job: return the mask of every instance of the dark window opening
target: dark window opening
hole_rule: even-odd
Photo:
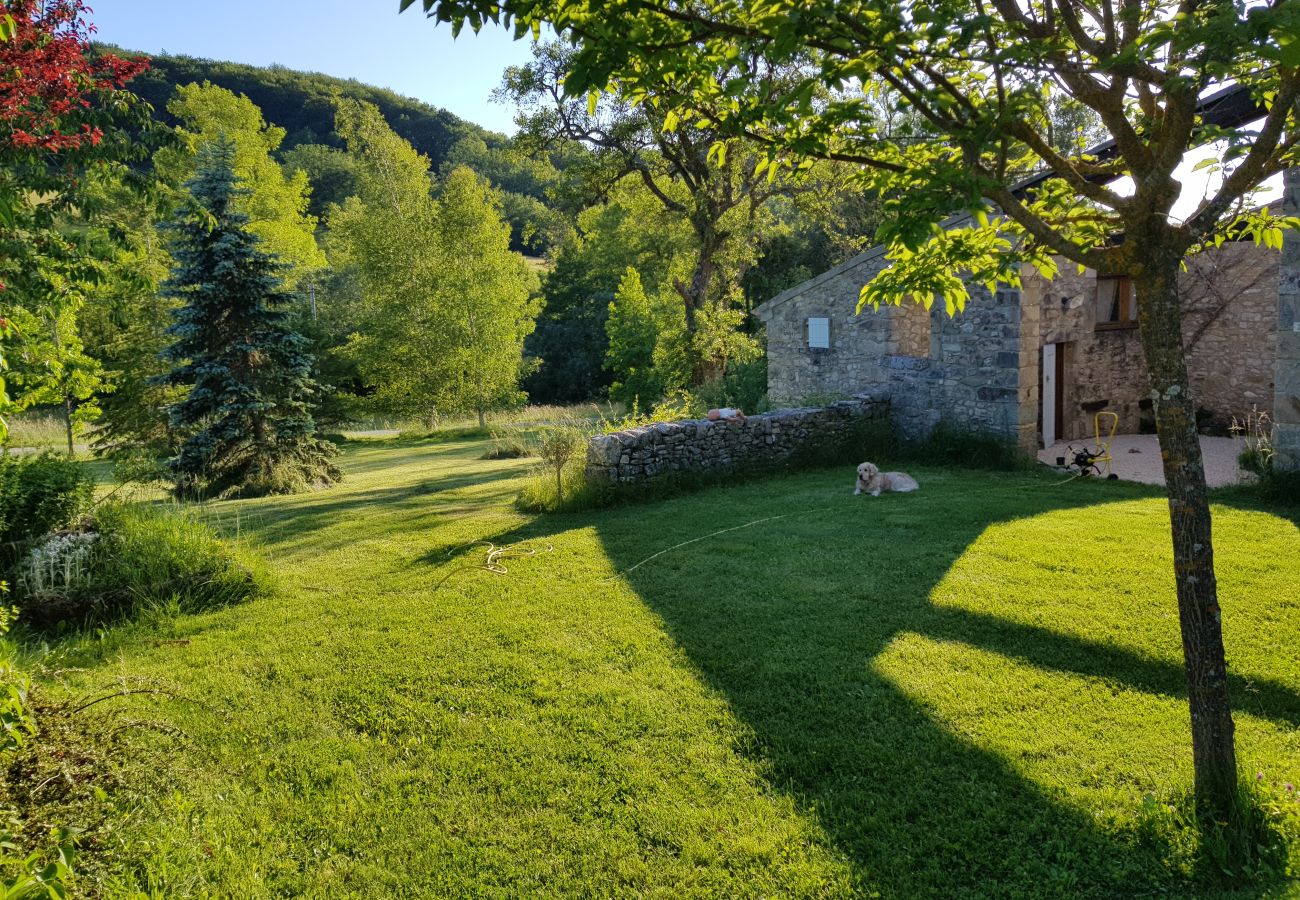
[[[1135,294],[1131,279],[1126,276],[1099,276],[1097,280],[1096,311],[1096,329],[1102,330],[1137,328],[1137,310]]]

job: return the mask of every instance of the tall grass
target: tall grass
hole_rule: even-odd
[[[431,429],[427,423],[410,422],[392,423],[403,438],[443,440],[467,439],[514,431],[533,433],[541,429],[559,424],[576,422],[589,423],[594,429],[597,424],[609,421],[621,421],[627,410],[621,403],[594,402],[566,405],[538,405],[499,410],[488,413],[485,428],[479,428],[477,416],[461,416],[442,419]]]
[[[46,411],[33,410],[14,416],[8,420],[9,434],[5,444],[6,448],[66,450],[67,442],[65,424],[61,415]],[[74,426],[74,441],[80,442],[85,436],[84,426]]]
[[[77,535],[57,534],[32,550],[18,565],[14,596],[25,622],[40,627],[66,622],[76,625],[101,624],[130,615],[194,612],[239,602],[270,590],[270,579],[264,563],[256,555],[221,540],[192,508],[156,503],[111,503],[102,505],[94,514],[93,529],[84,533],[83,540],[70,542]]]

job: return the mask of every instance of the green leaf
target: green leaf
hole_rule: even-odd
[[[0,41],[10,41],[16,36],[17,28],[16,22],[11,14],[5,14],[0,20]]]

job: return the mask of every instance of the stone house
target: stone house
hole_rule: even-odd
[[[950,318],[940,302],[930,311],[913,302],[855,314],[860,288],[887,264],[883,247],[876,247],[763,303],[753,312],[767,327],[769,395],[775,403],[787,404],[858,395],[889,399],[898,426],[911,436],[923,436],[940,421],[1012,439],[1025,451],[1091,435],[1096,411],[1115,411],[1122,434],[1153,430],[1154,422],[1129,280],[1103,277],[1062,260],[1059,275],[1049,283],[1031,270],[1024,275],[1022,289],[1000,288],[994,295],[975,285],[964,312]],[[1201,416],[1207,425],[1223,427],[1257,408],[1275,421],[1275,439],[1283,463],[1300,464],[1300,233],[1287,233],[1282,253],[1241,241],[1192,257],[1182,278],[1186,309],[1184,328],[1191,382]],[[1282,203],[1288,210],[1300,210],[1300,172],[1287,172]]]

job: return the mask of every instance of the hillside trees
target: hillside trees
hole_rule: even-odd
[[[301,144],[322,144],[341,149],[344,141],[334,130],[338,100],[366,102],[378,109],[385,120],[420,153],[429,157],[436,169],[442,165],[450,149],[464,137],[479,137],[494,143],[503,139],[444,110],[382,88],[315,72],[303,72],[280,66],[262,67],[229,61],[205,59],[180,55],[157,54],[147,75],[139,79],[135,90],[162,114],[179,86],[206,82],[248,99],[261,110],[266,119],[287,131],[283,146],[288,150]]]
[[[285,129],[266,123],[261,110],[247,98],[207,83],[180,86],[166,108],[183,123],[179,133],[185,149],[163,151],[156,162],[161,177],[176,185],[194,173],[200,148],[223,137],[233,144],[235,173],[244,191],[239,201],[240,211],[248,217],[248,227],[285,266],[284,277],[291,288],[325,265],[325,258],[315,240],[316,219],[308,212],[310,187],[306,173],[297,169],[288,174],[273,155],[285,138]]]
[[[176,479],[176,494],[185,497],[234,497],[293,492],[334,482],[342,476],[331,460],[336,453],[333,445],[316,437],[311,408],[320,391],[309,375],[313,361],[305,351],[305,339],[287,327],[285,306],[290,298],[282,289],[279,262],[260,248],[261,240],[249,229],[247,216],[239,210],[240,190],[236,185],[234,144],[220,140],[200,150],[198,172],[186,185],[192,199],[173,226],[175,267],[163,290],[182,302],[168,331],[175,341],[164,353],[176,366],[163,378],[167,384],[188,387],[188,393],[169,409],[174,426],[186,430],[186,439],[170,465]]]
[[[563,81],[570,97],[616,84],[687,122],[703,122],[725,135],[745,134],[769,147],[769,163],[790,164],[817,156],[860,165],[863,185],[885,198],[891,219],[881,231],[894,263],[864,289],[866,303],[942,298],[952,311],[964,305],[968,282],[1018,284],[1024,264],[1052,275],[1056,256],[1105,275],[1128,275],[1135,284],[1141,337],[1169,496],[1175,584],[1188,691],[1197,804],[1206,822],[1238,822],[1238,775],[1205,476],[1182,342],[1178,271],[1186,255],[1244,233],[1278,247],[1283,224],[1266,209],[1251,209],[1250,194],[1263,180],[1296,163],[1300,144],[1300,33],[1294,4],[1205,4],[1151,0],[1124,2],[968,0],[914,6],[880,2],[637,2],[422,0],[426,10],[453,21],[516,20],[520,36],[548,21],[577,43]],[[1114,144],[1093,156],[1054,146],[1047,128],[1057,97],[1091,109]],[[1174,173],[1189,149],[1217,141],[1224,149],[1215,160],[1219,176],[1187,216],[1170,217],[1181,187]],[[869,111],[870,97],[887,85],[925,121],[925,132],[904,143],[884,132]],[[1214,119],[1199,107],[1205,94],[1224,84],[1246,91],[1258,111],[1259,124]],[[751,82],[749,72],[788,65],[799,75],[775,94]],[[959,209],[971,213],[970,222],[946,229],[935,226]],[[1132,180],[1131,193],[1108,186],[1120,176]],[[1021,186],[1025,172],[1045,172],[1039,183]]]
[[[453,169],[435,200],[428,161],[390,129],[375,107],[343,100],[338,113],[338,131],[345,136],[360,173],[358,194],[333,211],[329,218],[331,251],[337,266],[355,271],[360,290],[354,331],[345,350],[372,391],[371,403],[386,413],[417,417],[431,424],[441,415],[475,411],[482,423],[488,408],[515,400],[522,371],[522,340],[531,329],[535,311],[530,300],[532,277],[523,258],[509,250],[510,229],[502,220],[492,192],[468,168]]]

